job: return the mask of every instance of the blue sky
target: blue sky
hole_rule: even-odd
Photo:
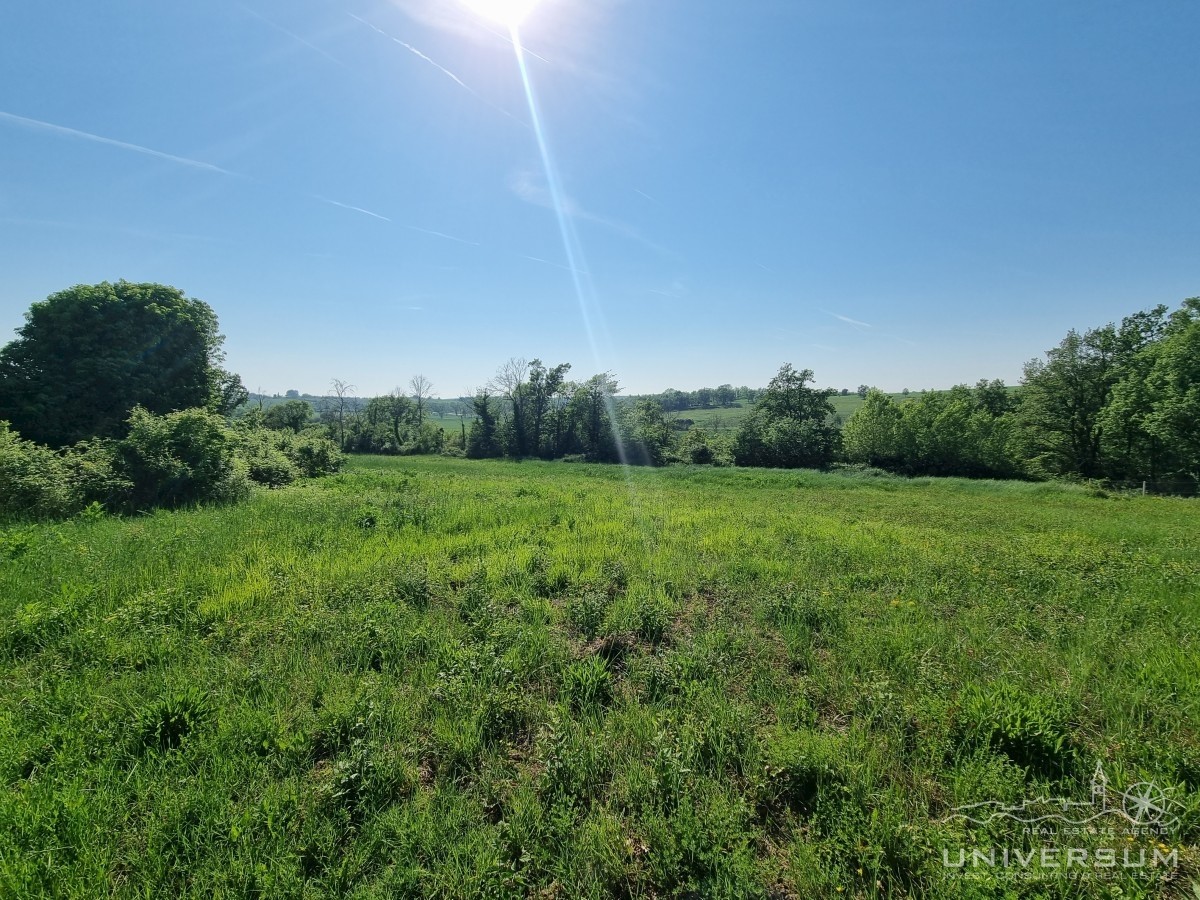
[[[924,389],[995,376],[1016,382],[1023,364],[1067,332],[1200,293],[1200,85],[1195,70],[1200,8],[1195,2],[715,2],[701,0],[543,0],[521,27],[528,66],[574,247],[582,310],[514,55],[504,30],[454,0],[255,0],[62,2],[6,4],[0,10],[0,337],[8,340],[31,302],[72,284],[121,279],[172,283],[215,307],[227,338],[228,363],[252,389],[323,392],[335,376],[377,394],[424,372],[444,397],[471,391],[511,355],[573,362],[576,377],[611,368],[628,392],[766,382],[783,361],[815,369],[819,385]]]

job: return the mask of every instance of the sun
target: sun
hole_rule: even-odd
[[[490,19],[511,28],[517,27],[529,14],[540,0],[462,0],[463,4],[480,16]]]

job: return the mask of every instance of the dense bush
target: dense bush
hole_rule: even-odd
[[[59,452],[23,439],[6,422],[0,421],[0,518],[56,518],[74,514],[90,503],[112,504],[127,495],[131,484],[115,467],[115,442],[99,439],[89,442],[83,442]]]
[[[59,518],[74,515],[94,502],[111,511],[136,511],[208,501],[232,501],[247,496],[252,481],[269,487],[283,486],[301,477],[316,477],[338,471],[344,459],[333,442],[318,436],[270,431],[244,422],[231,428],[223,418],[200,408],[157,416],[138,407],[129,419],[129,435],[122,440],[94,439],[57,451],[23,439],[5,422],[0,422],[0,518]]]
[[[303,434],[289,438],[282,451],[298,468],[302,476],[312,478],[335,473],[340,469],[344,461],[344,456],[333,441],[317,436]]]
[[[26,514],[37,517],[61,515],[71,510],[72,498],[62,459],[50,449],[21,439],[9,426],[8,422],[0,422],[0,514],[9,517]]]
[[[261,428],[239,427],[236,431],[241,454],[247,463],[249,477],[257,483],[270,487],[279,487],[293,482],[300,474],[298,467],[286,450],[287,445],[291,442],[291,436],[284,432],[273,432]]]
[[[130,434],[118,444],[118,467],[133,484],[125,505],[138,510],[162,506],[173,507],[206,500],[229,501],[244,498],[250,491],[249,465],[239,453],[238,441],[221,417],[200,409],[194,409],[156,416],[139,407],[130,415]]]

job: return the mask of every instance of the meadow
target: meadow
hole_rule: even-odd
[[[68,522],[0,528],[0,897],[1198,897],[1200,872],[1200,506],[1185,500],[1118,496],[1067,485],[683,467],[655,470],[581,464],[357,457],[343,474],[256,493],[247,502],[117,519],[92,512]],[[1162,789],[1174,824],[1162,831],[1046,837],[1003,819],[978,826],[953,813],[962,804],[1061,796],[1087,802],[1098,762],[1114,788],[1150,781]],[[944,850],[1079,845],[1174,853],[1172,864],[1114,869],[1084,880],[1047,868],[1033,881],[946,866]]]

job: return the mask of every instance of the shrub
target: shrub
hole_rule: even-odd
[[[69,514],[72,510],[74,502],[61,457],[48,448],[21,439],[17,433],[11,430],[7,422],[0,422],[0,515],[7,517],[50,517]]]
[[[130,480],[132,487],[126,505],[137,511],[161,506],[174,507],[201,501],[230,501],[244,498],[249,492],[248,466],[238,453],[238,442],[221,417],[200,409],[185,410],[158,417],[139,407],[130,416],[130,434],[117,445],[121,472]]]
[[[230,427],[222,417],[199,408],[157,416],[139,407],[130,415],[128,436],[119,441],[97,437],[57,452],[21,438],[7,423],[0,421],[0,518],[60,518],[77,514],[93,503],[110,510],[142,511],[162,506],[173,507],[203,501],[230,501],[246,497],[251,481],[271,487],[283,486],[302,476],[315,477],[339,471],[345,457],[332,442],[322,437],[270,431],[250,420]]]
[[[299,470],[286,451],[292,440],[291,434],[270,431],[260,427],[239,427],[234,431],[237,435],[239,451],[247,463],[249,477],[257,483],[270,487],[278,487],[291,483],[300,475]]]
[[[129,495],[133,484],[118,470],[118,442],[108,439],[99,438],[89,441],[80,442],[63,453],[63,468],[65,477],[71,485],[74,496],[71,512],[80,512],[86,507],[98,505],[108,508],[115,508],[121,505]]]
[[[344,462],[344,456],[332,440],[310,435],[298,435],[291,439],[284,451],[305,477],[313,478],[335,473],[340,470]]]

